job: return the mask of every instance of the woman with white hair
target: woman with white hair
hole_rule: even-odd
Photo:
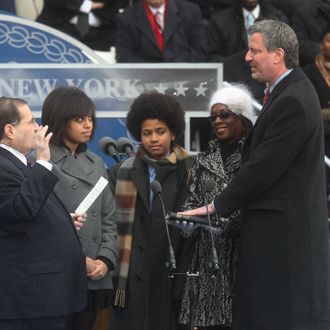
[[[201,329],[231,329],[232,315],[232,299],[235,276],[237,265],[239,241],[239,212],[235,212],[230,217],[225,219],[215,214],[210,216],[212,225],[222,228],[222,233],[214,236],[215,247],[219,258],[219,269],[214,278],[210,263],[212,259],[211,240],[210,233],[202,229],[194,231],[195,239],[189,272],[201,274],[196,278],[188,277],[184,288],[179,315],[180,329],[190,329],[191,315],[194,316],[194,325]],[[204,187],[206,180],[211,180],[216,184],[209,196],[210,201],[224,189],[240,167],[242,146],[252,127],[253,112],[252,97],[244,85],[232,85],[220,89],[213,94],[209,107],[210,111],[210,120],[214,137],[209,143],[208,148],[205,152],[198,154],[193,168],[189,185],[189,190],[184,209],[193,209],[204,204],[205,191]],[[197,291],[194,298],[191,296],[194,284]]]

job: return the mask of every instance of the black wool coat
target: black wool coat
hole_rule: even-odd
[[[234,210],[241,208],[241,240],[238,271],[235,291],[233,313],[233,330],[253,330],[257,329],[278,330],[310,330],[330,328],[330,269],[329,238],[326,203],[324,160],[323,125],[318,97],[311,83],[300,68],[295,69],[276,86],[270,95],[268,103],[264,106],[244,147],[242,166],[223,193],[215,199],[215,205],[219,213],[223,215],[229,214]]]
[[[150,189],[148,169],[146,164],[138,155],[130,172],[130,177],[137,189],[137,197],[132,237],[131,255],[128,278],[125,308],[114,307],[110,319],[110,327],[117,330],[170,330],[174,329],[176,321],[175,304],[174,299],[180,294],[173,293],[175,280],[168,278],[169,271],[165,264],[169,261],[168,244],[162,207],[158,197],[153,197],[152,208],[150,213]],[[164,166],[157,169],[156,180],[162,185],[162,194],[166,211],[177,211],[183,203],[186,195],[187,174],[186,161],[180,161],[176,164]],[[170,226],[170,233],[177,260],[178,271],[180,271],[179,267],[181,244],[179,229]],[[118,166],[109,172],[110,187],[115,187],[116,175]]]

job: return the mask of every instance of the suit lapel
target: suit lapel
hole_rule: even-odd
[[[91,175],[93,172],[93,168],[94,164],[92,160],[87,156],[85,152],[80,153],[78,157],[83,159],[79,160],[72,157],[69,151],[64,148],[60,147],[56,147],[52,146],[51,149],[52,160],[55,164],[59,164],[60,170],[67,174],[80,180],[86,182],[91,185],[95,185],[95,178]]]
[[[174,32],[176,28],[179,21],[178,14],[178,9],[177,5],[174,1],[170,0],[167,3],[166,13],[165,18],[165,22],[164,27],[165,25],[164,32],[164,43],[166,43],[170,38]]]
[[[147,170],[144,163],[139,156],[138,158],[137,156],[134,166],[131,171],[131,177],[137,189],[138,194],[139,194],[144,205],[147,210],[149,210],[149,187],[150,185],[148,179]]]
[[[147,14],[144,7],[144,2],[140,0],[138,7],[137,6],[136,16],[137,26],[140,30],[142,34],[143,34],[154,44],[157,49],[159,49],[156,38],[155,37],[150,24]]]
[[[292,71],[292,72],[276,85],[274,89],[271,93],[267,102],[263,107],[254,125],[255,127],[261,118],[264,114],[270,107],[273,101],[281,94],[283,90],[293,82],[300,79],[304,77],[304,75],[301,70],[302,69],[296,68]]]
[[[8,159],[16,166],[21,170],[23,171],[26,176],[30,169],[29,167],[28,167],[14,155],[12,153],[5,149],[1,147],[0,148],[0,156],[6,157]]]

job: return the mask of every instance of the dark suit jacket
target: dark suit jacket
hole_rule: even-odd
[[[194,4],[183,1],[169,0],[166,11],[164,33],[164,52],[162,53],[159,48],[144,7],[142,0],[117,16],[116,52],[117,62],[202,62],[206,60],[206,50],[204,28],[201,17],[200,9]]]
[[[301,69],[297,68],[279,83],[272,92],[269,100],[260,113],[253,130],[246,142],[243,154],[243,164],[225,191],[215,199],[215,206],[220,214],[227,215],[242,207],[240,256],[233,313],[233,330],[248,330],[253,329],[282,330],[310,330],[330,328],[330,271],[329,237],[327,219],[325,184],[323,129],[320,107],[317,95],[311,83]]]
[[[247,50],[247,32],[244,23],[244,18],[242,12],[242,4],[238,2],[236,5],[222,11],[220,11],[213,15],[209,23],[206,28],[208,48],[209,61],[214,62],[222,61],[223,58],[243,50]],[[285,22],[287,21],[285,16],[281,12],[276,9],[268,1],[260,1],[260,15],[257,19],[273,19]]]
[[[325,1],[319,0],[313,0],[306,3],[302,6],[300,6],[292,16],[292,26],[296,33],[299,43],[300,66],[303,66],[309,63],[313,63],[315,59],[316,55],[320,53],[320,46],[322,31],[330,21],[330,12],[326,12],[322,7],[320,3]]]
[[[39,164],[35,164],[32,168],[26,166],[7,150],[0,148],[0,256],[1,263],[0,282],[0,319],[14,319],[35,318],[66,315],[82,310],[86,306],[87,288],[84,256],[69,214],[52,191],[57,181],[55,175]]]
[[[70,24],[70,20],[79,13],[79,9],[83,2],[83,0],[44,0],[44,5],[42,11],[36,20],[39,22],[52,27],[68,34],[78,39],[94,49],[105,50],[109,50],[110,46],[114,45],[115,33],[115,18],[118,12],[117,4],[116,0],[94,0],[96,1],[105,3],[105,6],[101,9],[93,10],[93,14],[101,20],[101,26],[93,29],[82,39],[74,24]]]

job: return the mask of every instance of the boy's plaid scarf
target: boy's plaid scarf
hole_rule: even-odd
[[[116,213],[117,228],[118,232],[119,259],[117,284],[117,288],[115,292],[115,297],[114,306],[125,307],[125,301],[126,287],[131,253],[132,231],[134,220],[137,191],[135,185],[129,178],[129,174],[135,160],[135,156],[132,156],[123,162],[118,172],[117,176],[115,193]]]

